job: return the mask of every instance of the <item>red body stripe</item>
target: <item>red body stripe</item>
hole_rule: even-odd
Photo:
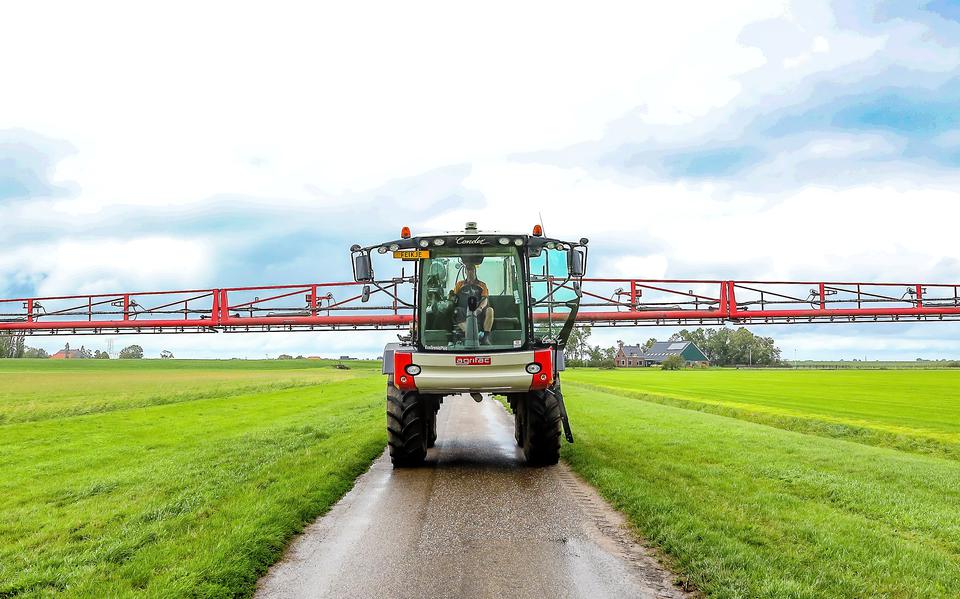
[[[412,353],[406,352],[394,352],[394,385],[399,389],[405,391],[416,390],[416,386],[415,377],[405,372],[405,367],[413,363],[413,358]]]
[[[539,373],[532,375],[530,390],[540,390],[548,388],[554,381],[553,352],[552,348],[543,350],[538,350],[534,352],[534,362],[540,364],[541,370]]]

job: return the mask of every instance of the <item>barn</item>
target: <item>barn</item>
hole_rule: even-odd
[[[657,365],[662,363],[668,356],[679,355],[688,364],[707,365],[709,361],[705,354],[691,341],[667,341],[654,343],[650,348],[644,351],[640,345],[629,346],[625,345],[620,347],[615,358],[616,367],[636,367]]]

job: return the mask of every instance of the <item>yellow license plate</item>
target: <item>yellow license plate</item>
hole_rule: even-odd
[[[409,260],[428,259],[430,256],[430,250],[403,250],[401,251],[394,251],[392,256],[396,259]]]

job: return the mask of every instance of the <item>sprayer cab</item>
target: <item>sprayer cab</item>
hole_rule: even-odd
[[[502,351],[561,345],[565,343],[579,306],[580,280],[584,275],[587,256],[586,239],[572,242],[544,237],[539,224],[531,235],[479,231],[474,223],[468,223],[463,231],[413,237],[405,226],[400,239],[368,247],[353,246],[352,251],[355,280],[376,285],[372,258],[374,254],[387,256],[413,265],[415,287],[414,304],[416,316],[412,341],[420,351],[441,352],[468,350]]]

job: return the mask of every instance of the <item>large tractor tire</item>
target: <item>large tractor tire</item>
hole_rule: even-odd
[[[427,403],[425,409],[427,416],[427,447],[430,448],[434,447],[437,437],[437,416],[439,408],[439,401],[434,400]]]
[[[509,404],[514,416],[515,424],[515,439],[518,447],[522,448],[524,443],[525,424],[523,411],[525,408],[525,395],[509,395],[508,400]]]
[[[394,468],[420,465],[424,461],[431,435],[430,433],[427,402],[416,392],[402,392],[388,382],[387,395],[387,427],[389,451]]]
[[[559,460],[560,450],[561,420],[561,413],[559,401],[553,393],[535,392],[530,392],[521,401],[523,406],[521,410],[523,425],[522,449],[528,464],[536,466],[556,464]]]

